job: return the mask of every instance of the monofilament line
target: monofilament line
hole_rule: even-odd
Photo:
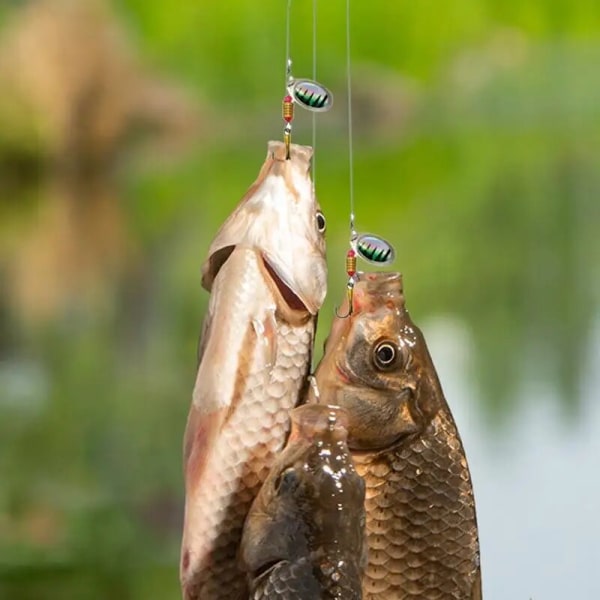
[[[313,0],[313,81],[317,81],[317,0]],[[312,143],[313,147],[312,171],[313,187],[315,183],[317,155],[316,156],[317,144],[317,114],[313,112],[312,116],[313,120],[313,139]]]
[[[349,185],[350,207],[350,225],[351,235],[354,234],[354,222],[355,218],[354,207],[354,188],[353,165],[353,141],[352,118],[352,94],[351,71],[350,33],[350,0],[346,0],[346,31],[347,79],[347,103],[348,125],[348,146],[349,168]]]
[[[289,76],[291,71],[290,44],[290,31],[291,9],[292,0],[288,0],[287,6],[286,19],[286,39],[285,62],[285,89],[287,89]]]

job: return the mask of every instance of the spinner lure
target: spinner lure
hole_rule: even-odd
[[[373,264],[384,265],[391,264],[395,258],[395,251],[392,245],[383,238],[373,234],[358,234],[353,228],[353,215],[351,221],[351,226],[350,247],[346,254],[346,271],[348,278],[346,287],[348,306],[348,311],[344,316],[338,313],[338,317],[344,318],[350,316],[353,312],[353,294],[357,276],[357,257],[360,257],[366,261]]]

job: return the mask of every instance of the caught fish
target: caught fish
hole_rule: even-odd
[[[365,516],[364,508],[365,488],[363,479],[357,474],[346,442],[347,434],[346,413],[339,408],[316,404],[298,407],[291,413],[292,429],[289,441],[277,460],[253,504],[245,524],[240,557],[250,579],[250,600],[361,600],[361,577],[366,561]]]
[[[312,149],[292,144],[289,160],[283,142],[270,142],[266,160],[255,182],[219,231],[209,250],[209,257],[203,268],[203,285],[211,294],[200,343],[198,371],[184,441],[184,462],[186,499],[180,570],[184,599],[210,600],[246,598],[246,579],[236,563],[244,519],[277,454],[283,447],[289,428],[289,412],[296,404],[310,366],[316,316],[326,294],[325,221],[315,197],[309,173]]]
[[[397,273],[360,273],[355,286],[353,312],[348,318],[335,318],[322,360],[315,375],[323,402],[343,407],[349,415],[349,443],[357,471],[365,479],[369,559],[363,583],[364,600],[427,600],[448,599],[473,600],[481,598],[481,587],[477,522],[471,479],[461,439],[443,393],[422,333],[412,322],[405,307],[401,275]]]

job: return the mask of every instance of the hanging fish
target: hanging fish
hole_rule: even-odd
[[[350,417],[348,442],[359,474],[365,478],[369,559],[363,583],[364,600],[436,600],[440,599],[481,600],[481,588],[478,535],[473,491],[465,454],[457,428],[445,399],[422,333],[412,322],[405,307],[401,275],[397,273],[359,273],[355,275],[354,310],[347,318],[335,318],[322,359],[315,374],[322,402],[343,407]]]
[[[365,513],[364,509],[365,487],[363,479],[356,473],[347,443],[346,414],[339,407],[311,404],[294,409],[291,414],[292,429],[288,443],[278,458],[252,506],[245,523],[240,555],[250,581],[250,600],[360,600],[362,575],[366,562]]]
[[[309,174],[312,149],[291,144],[289,161],[283,142],[269,142],[267,158],[256,181],[219,231],[209,250],[209,257],[203,268],[203,285],[211,294],[200,345],[199,364],[185,436],[184,459],[186,500],[180,570],[183,595],[186,600],[227,600],[247,597],[245,574],[238,568],[237,557],[243,523],[251,503],[287,436],[290,410],[296,405],[310,366],[316,316],[326,294],[325,221],[317,203]]]

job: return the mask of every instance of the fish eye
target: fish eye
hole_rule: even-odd
[[[326,220],[324,214],[319,210],[316,214],[316,218],[317,228],[320,233],[324,233],[326,229]]]
[[[284,470],[276,479],[274,483],[274,486],[277,493],[281,494],[293,492],[294,489],[298,486],[299,480],[296,470],[292,467],[291,467]]]
[[[395,363],[398,353],[398,349],[396,345],[388,341],[385,341],[378,344],[375,348],[373,355],[375,366],[381,370],[385,370],[391,367]]]

